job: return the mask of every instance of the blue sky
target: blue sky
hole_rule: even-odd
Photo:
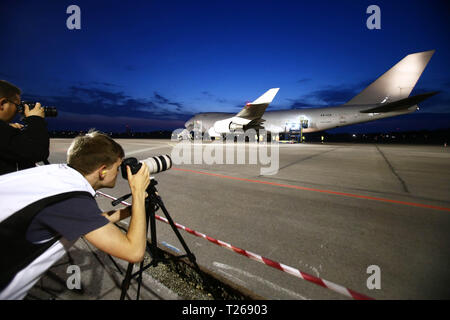
[[[393,126],[409,129],[417,128],[417,123],[430,128],[450,127],[450,56],[448,8],[446,1],[267,1],[22,1],[2,0],[0,5],[3,46],[0,55],[0,77],[21,87],[25,97],[56,106],[61,113],[57,118],[48,120],[50,129],[88,129],[92,127],[102,130],[124,131],[127,124],[134,131],[172,130],[180,127],[194,113],[211,111],[236,112],[248,101],[254,100],[269,88],[280,87],[280,91],[268,110],[275,110],[344,103],[409,53],[433,49],[437,50],[412,93],[440,90],[440,94],[423,103],[411,122],[407,116],[372,123],[366,127],[357,126],[358,131],[384,129]],[[81,8],[81,30],[68,30],[66,26],[66,8],[73,3]],[[381,8],[381,30],[368,30],[366,8],[375,3]],[[421,113],[431,114],[419,119]]]

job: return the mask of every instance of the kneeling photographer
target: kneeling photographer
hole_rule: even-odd
[[[107,135],[95,131],[91,131],[85,135],[75,138],[67,151],[67,164],[54,164],[32,168],[0,176],[0,248],[2,255],[0,262],[0,299],[23,299],[27,293],[46,271],[63,256],[68,247],[82,236],[94,246],[112,256],[134,263],[141,261],[144,256],[147,236],[145,206],[146,190],[150,183],[150,174],[148,166],[144,164],[133,174],[130,167],[126,167],[128,183],[131,190],[132,206],[114,212],[102,213],[94,197],[97,190],[103,188],[113,188],[124,156],[124,149]],[[131,216],[127,234],[123,233],[114,223]]]
[[[38,103],[32,108],[26,104],[22,104],[20,98],[21,90],[7,81],[0,80],[0,175],[7,173],[24,169],[34,167],[36,162],[46,161],[49,155],[49,137],[46,123],[44,119],[46,114],[43,107]],[[19,110],[20,108],[25,118],[23,121],[25,125],[11,122]]]

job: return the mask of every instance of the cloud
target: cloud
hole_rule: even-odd
[[[126,95],[122,92],[113,92],[95,88],[88,88],[76,86],[71,86],[69,89],[71,95],[78,97],[91,99],[97,101],[99,100],[105,103],[111,103],[116,104],[130,97]]]
[[[312,105],[311,103],[305,102],[302,100],[292,100],[292,105],[291,103],[290,109],[300,109],[305,108],[318,107],[323,105]]]
[[[174,101],[172,101],[169,99],[156,92],[154,92],[154,98],[157,100],[155,101],[161,105],[175,106],[176,108],[174,109],[178,112],[182,112],[182,111],[184,107],[182,103]]]
[[[167,103],[170,101],[156,92],[154,92],[154,96],[157,102],[162,103]]]
[[[363,81],[358,83],[350,85],[342,85],[326,86],[315,90],[309,93],[305,94],[300,97],[296,99],[287,99],[292,103],[289,108],[294,109],[308,107],[315,107],[334,106],[346,103],[348,101],[355,96],[371,83],[368,81]],[[302,79],[298,81],[305,81],[309,79]]]
[[[346,84],[334,86],[328,86],[318,90],[314,91],[305,97],[327,104],[325,105],[339,105],[345,103],[355,96],[359,93],[371,83],[371,81],[362,81],[355,84],[346,85]]]
[[[310,82],[313,80],[310,78],[303,78],[298,80],[297,79],[297,83],[305,83]]]
[[[208,91],[202,91],[201,94],[211,98],[215,96]]]
[[[336,88],[330,87],[332,88],[328,88],[315,91],[310,94],[308,97],[316,101],[325,103],[327,105],[337,105],[342,104],[346,102],[356,95],[356,90],[349,88]]]
[[[201,94],[207,98],[216,102],[221,103],[230,103],[230,101],[229,100],[224,98],[220,98],[211,93],[212,92],[206,91],[202,91]]]
[[[100,85],[108,87],[120,87],[119,85],[110,83],[108,82],[99,82],[95,81],[91,83],[95,85]]]
[[[134,117],[121,116],[119,117],[112,117],[108,115],[93,114],[81,115],[76,113],[62,112],[55,118],[47,119],[50,130],[82,130],[86,131],[92,128],[105,132],[113,131],[114,132],[124,132],[128,127],[134,132],[149,132],[159,130],[171,130],[184,127],[185,119],[177,119],[173,120],[167,119],[153,119]]]
[[[73,85],[66,90],[66,94],[58,96],[42,96],[30,95],[26,96],[26,100],[42,101],[57,108],[60,114],[71,114],[70,118],[77,119],[71,122],[78,123],[91,118],[90,123],[93,124],[95,119],[103,121],[103,125],[107,123],[110,127],[115,122],[120,129],[125,119],[130,123],[141,124],[145,122],[157,124],[162,127],[156,128],[175,129],[174,125],[183,124],[188,118],[192,116],[192,112],[187,112],[182,103],[166,97],[159,93],[155,92],[153,96],[149,98],[137,98],[129,95],[122,91],[115,91],[96,87],[78,86]],[[64,119],[67,124],[71,123],[66,115]],[[58,117],[54,122],[52,118],[52,123],[56,124],[61,117]]]

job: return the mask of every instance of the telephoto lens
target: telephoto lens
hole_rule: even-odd
[[[160,155],[152,157],[140,161],[140,162],[145,163],[146,163],[149,169],[150,173],[150,174],[157,173],[168,170],[172,167],[172,161],[169,155]]]
[[[140,169],[143,162],[148,166],[150,174],[158,173],[170,169],[172,166],[172,161],[169,155],[160,155],[152,157],[139,161],[135,158],[130,157],[123,160],[121,166],[122,177],[127,180],[127,174],[126,165],[130,166],[131,172],[134,176]]]

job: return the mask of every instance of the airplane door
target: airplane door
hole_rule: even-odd
[[[308,128],[309,122],[309,120],[305,118],[307,117],[301,116],[300,117],[294,120],[287,120],[285,123],[285,131],[291,132],[294,131],[301,131],[299,130],[304,129]]]
[[[285,122],[285,131],[290,131],[288,132],[295,131],[301,130],[300,129],[300,123],[296,121],[293,121],[289,120]]]

